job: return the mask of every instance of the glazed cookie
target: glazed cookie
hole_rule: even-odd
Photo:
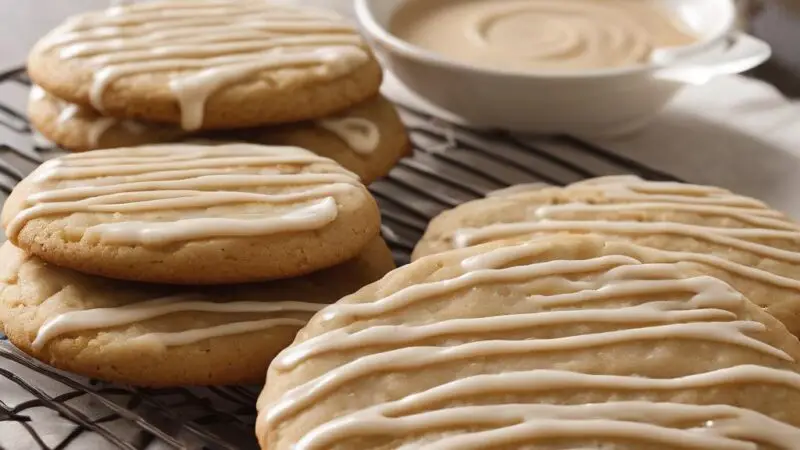
[[[108,116],[178,124],[187,130],[239,128],[319,118],[344,110],[377,94],[382,78],[381,69],[365,42],[356,31],[335,13],[267,1],[243,0],[157,0],[74,16],[47,35],[33,48],[28,61],[28,70],[32,80],[56,96],[72,103],[92,107]]]
[[[31,91],[28,103],[28,116],[32,126],[36,130],[49,141],[61,148],[72,151],[82,151],[153,144],[166,143],[178,140],[189,134],[177,126],[103,116],[92,108],[70,103],[52,96],[38,86],[34,86]]]
[[[303,277],[265,283],[197,289],[148,285],[89,276],[48,264],[36,257],[28,256],[8,242],[0,250],[0,320],[9,339],[21,350],[55,367],[91,377],[139,385],[161,386],[254,383],[262,381],[270,360],[292,341],[296,332],[323,304],[332,302],[379,278],[393,268],[391,253],[378,237],[357,258],[330,269]]]
[[[383,97],[377,96],[342,113],[328,118],[285,125],[202,135],[197,136],[235,141],[248,141],[266,144],[296,146],[308,149],[320,155],[333,159],[360,176],[365,185],[387,174],[397,161],[410,152],[410,146],[405,129],[393,105]],[[129,120],[124,120],[103,116],[93,109],[68,103],[54,97],[38,87],[33,87],[29,102],[29,115],[32,125],[51,141],[68,150],[79,151],[163,143],[187,138],[188,133],[176,126]]]
[[[495,244],[439,254],[417,260],[319,312],[269,367],[267,384],[258,403],[257,432],[262,448],[271,450],[372,449],[589,449],[664,450],[681,448],[714,449],[793,449],[800,440],[800,364],[800,343],[781,324],[722,281],[698,273],[693,263],[659,264],[658,251],[595,237],[564,236],[536,239],[515,247]]]
[[[647,182],[635,177],[605,177],[586,181],[562,188],[536,186],[508,191],[462,205],[435,218],[414,253],[415,258],[457,247],[462,247],[500,239],[523,239],[532,235],[563,233],[592,233],[670,251],[674,259],[701,262],[707,266],[708,273],[726,281],[781,320],[795,335],[800,335],[800,227],[781,213],[754,199],[734,194],[722,188],[666,182]]]
[[[210,145],[169,144],[157,146],[116,149],[69,155],[48,161],[17,186],[4,206],[3,221],[8,238],[16,245],[49,262],[91,274],[138,281],[184,284],[213,284],[259,281],[297,276],[338,264],[356,256],[380,231],[380,215],[374,200],[355,175],[329,159],[295,147],[274,147],[246,144]]]
[[[232,138],[272,145],[289,145],[309,149],[320,155],[333,159],[360,176],[366,185],[389,173],[399,160],[411,153],[411,146],[404,126],[391,102],[379,96],[339,115],[304,123],[226,133]]]

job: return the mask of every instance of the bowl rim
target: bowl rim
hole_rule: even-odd
[[[565,79],[605,78],[639,74],[668,68],[671,64],[660,64],[653,62],[614,68],[607,68],[573,71],[531,71],[509,70],[474,65],[447,57],[415,45],[394,35],[376,19],[372,9],[373,2],[381,0],[354,0],[354,6],[357,20],[361,26],[371,37],[390,50],[406,57],[422,61],[428,64],[452,70],[470,72],[498,77],[504,77],[518,79]],[[725,31],[716,36],[712,36],[689,45],[675,48],[683,49],[704,48],[710,48],[723,42],[732,30],[735,23],[731,22],[724,27]],[[734,0],[725,0],[731,8],[735,9]],[[410,0],[399,0],[405,2]]]

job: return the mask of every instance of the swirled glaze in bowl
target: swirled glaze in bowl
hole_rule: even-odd
[[[734,30],[736,11],[733,0],[628,0],[630,4],[645,4],[664,12],[663,20],[673,17],[689,31],[682,31],[693,40],[685,45],[652,45],[644,62],[598,67],[575,68],[555,65],[540,69],[520,68],[513,63],[474,63],[406,40],[392,29],[392,23],[410,3],[423,0],[355,0],[356,12],[363,31],[393,76],[430,107],[433,112],[442,111],[471,126],[535,133],[564,133],[582,136],[611,136],[629,133],[647,123],[687,84],[702,84],[719,75],[744,72],[764,62],[771,54],[769,45],[758,39]],[[521,30],[505,34],[504,39],[514,41],[530,56],[545,47],[542,43],[535,44],[537,29],[522,26]],[[544,3],[548,0],[459,0],[458,4],[483,3],[490,5]],[[577,4],[593,0],[549,0],[554,5]],[[435,6],[457,0],[438,0],[429,4]],[[456,52],[463,42],[458,42],[446,50]],[[619,0],[608,0],[600,4],[610,4]]]
[[[409,43],[450,58],[478,66],[511,70],[574,70],[625,67],[646,63],[655,49],[684,46],[696,42],[697,38],[676,18],[653,2],[622,0],[449,0],[436,2],[416,0],[404,3],[394,15],[390,25],[391,32]]]

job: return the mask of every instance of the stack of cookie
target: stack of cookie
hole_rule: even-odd
[[[140,385],[163,386],[260,382],[272,357],[292,342],[298,329],[320,308],[378,279],[393,268],[392,254],[379,236],[380,218],[376,203],[358,177],[334,161],[296,147],[273,147],[250,144],[168,144],[71,154],[45,163],[16,187],[3,208],[2,223],[9,240],[0,250],[0,321],[10,341],[25,352],[56,367],[97,378]]]
[[[384,175],[410,150],[404,128],[393,106],[378,94],[383,72],[367,45],[352,27],[333,12],[254,0],[158,0],[74,16],[43,38],[31,52],[28,63],[29,75],[36,85],[30,94],[29,109],[30,122],[43,136],[64,149],[79,151],[160,143],[199,137],[277,145],[297,145],[334,159],[369,182]]]

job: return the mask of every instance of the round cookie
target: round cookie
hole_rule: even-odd
[[[212,133],[198,136],[233,141],[247,141],[265,144],[295,146],[308,149],[320,155],[333,159],[360,176],[364,183],[368,184],[386,175],[399,160],[410,153],[410,145],[405,128],[391,102],[379,95],[337,115],[323,119],[279,126],[239,130],[222,133]],[[28,109],[31,122],[45,137],[59,146],[72,151],[79,151],[163,143],[177,140],[190,136],[187,132],[175,126],[106,117],[91,108],[70,104],[47,93],[39,87],[34,87],[31,92]]]
[[[693,263],[662,264],[659,251],[595,237],[562,236],[536,239],[515,247],[493,244],[424,257],[320,311],[269,367],[266,386],[258,401],[257,435],[263,449],[275,450],[428,448],[433,449],[656,449],[791,448],[800,438],[800,364],[800,343],[778,322],[725,283],[701,274]]]
[[[57,146],[67,150],[80,152],[91,150],[165,143],[178,140],[190,134],[176,126],[103,116],[92,108],[66,102],[51,95],[37,86],[33,85],[28,102],[28,116],[32,126],[43,136]]]
[[[249,144],[208,145],[171,144],[155,146],[115,149],[68,155],[46,162],[16,187],[4,206],[2,218],[8,238],[17,246],[49,262],[91,274],[136,281],[184,284],[215,284],[258,281],[302,275],[352,259],[380,230],[380,214],[373,198],[355,175],[331,160],[296,147],[272,147]]]
[[[271,145],[289,145],[308,149],[322,156],[333,159],[349,170],[359,175],[364,183],[368,184],[388,174],[401,158],[410,155],[412,150],[405,127],[401,121],[394,106],[386,98],[378,97],[356,106],[339,115],[309,122],[266,128],[242,130],[226,133],[231,139],[235,139]]]
[[[722,188],[666,182],[648,182],[635,177],[606,177],[586,181],[562,188],[532,188],[508,192],[465,204],[444,213],[432,221],[414,253],[415,258],[455,248],[501,239],[524,239],[533,235],[569,233],[592,233],[670,251],[674,260],[702,262],[710,275],[723,279],[781,320],[793,333],[800,336],[800,227],[783,214],[754,199],[734,194]]]
[[[381,239],[375,238],[357,258],[332,268],[302,277],[258,284],[195,288],[156,286],[89,276],[48,264],[7,243],[0,250],[0,320],[10,341],[25,352],[55,367],[95,378],[138,385],[163,386],[257,383],[262,381],[269,363],[278,352],[291,343],[297,331],[315,311],[381,277],[393,268],[391,253]]]
[[[344,110],[377,94],[382,78],[381,68],[361,36],[339,16],[332,12],[266,1],[240,0],[157,0],[73,16],[37,43],[28,58],[28,71],[33,81],[56,96],[69,102],[94,108],[110,116],[176,124],[187,130],[241,128],[319,118]]]

